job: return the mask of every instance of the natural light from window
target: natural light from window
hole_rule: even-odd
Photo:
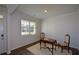
[[[36,33],[36,23],[31,21],[23,20],[21,20],[21,35],[35,35]]]

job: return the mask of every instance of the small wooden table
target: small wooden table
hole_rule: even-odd
[[[53,49],[54,45],[58,42],[54,39],[48,38],[46,40],[44,39],[45,40],[40,40],[40,50],[42,47],[41,46],[41,42],[45,43],[44,44],[44,48],[45,47],[49,49],[51,48],[47,47],[46,47],[46,43],[52,44],[52,49],[51,47],[52,51],[51,50],[53,56]]]

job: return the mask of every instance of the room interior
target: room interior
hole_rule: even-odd
[[[49,38],[54,39],[58,42],[52,47],[56,47],[56,52],[54,48],[53,50],[53,55],[79,55],[79,26],[78,27],[79,23],[79,5],[77,4],[4,4],[0,4],[0,36],[1,34],[0,39],[0,54],[5,55],[3,54],[10,55],[52,55],[52,54],[49,50],[48,48],[44,48],[40,49],[40,34],[43,32],[44,33],[46,38]],[[67,34],[71,35],[70,36],[70,44],[69,46],[70,50],[69,54],[66,50],[68,49],[62,51],[61,53],[61,47],[57,45],[59,44],[57,43],[62,43],[64,41],[66,33]],[[51,47],[52,45],[47,43],[46,46],[47,46]],[[42,47],[44,47],[44,43],[42,43]]]

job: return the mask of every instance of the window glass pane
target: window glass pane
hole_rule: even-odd
[[[34,35],[35,33],[36,35],[36,23],[34,22],[30,22],[30,34]]]
[[[26,20],[21,20],[21,35],[30,35],[28,34],[35,35],[36,33],[36,23],[35,22],[31,22]]]
[[[29,21],[25,20],[21,20],[21,35],[28,35],[29,33]]]

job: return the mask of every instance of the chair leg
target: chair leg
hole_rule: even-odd
[[[46,42],[44,42],[44,48],[46,48]]]
[[[58,44],[58,48],[59,50],[59,46]]]
[[[60,45],[61,44],[57,44],[59,50]]]
[[[40,50],[41,48],[41,40],[40,42]]]
[[[63,52],[63,47],[61,47],[61,52]]]
[[[55,47],[55,52],[56,50],[56,45]]]
[[[69,52],[69,46],[68,48],[68,54]]]
[[[69,49],[68,52],[69,54]]]
[[[55,50],[56,52],[57,42],[56,40],[55,46]]]

